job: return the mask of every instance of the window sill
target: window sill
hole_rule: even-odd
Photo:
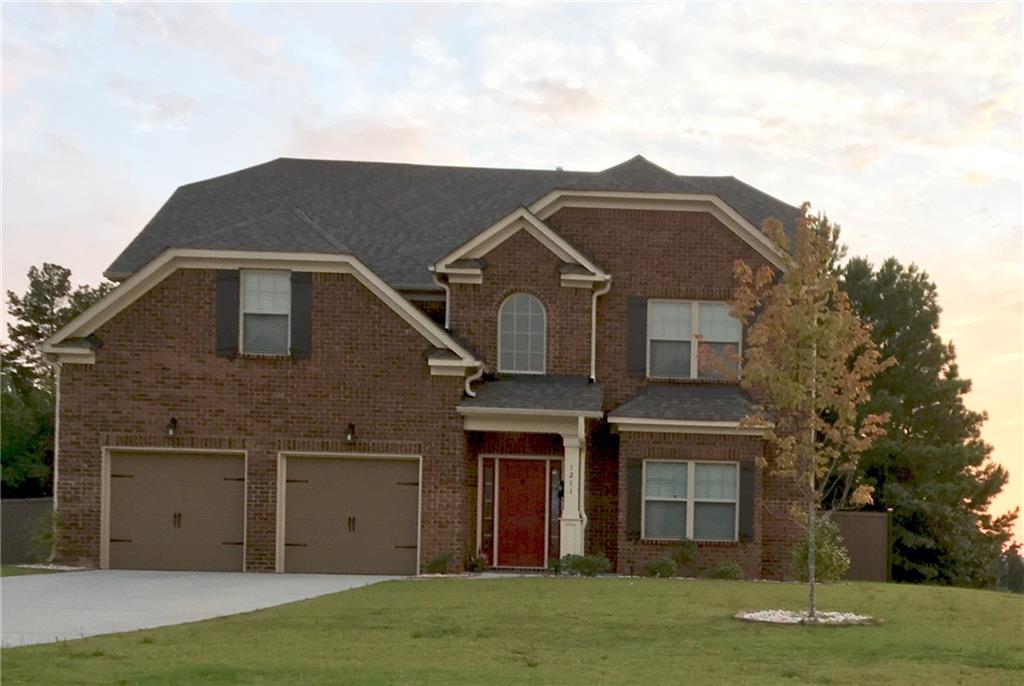
[[[288,353],[282,353],[278,354],[274,353],[241,353],[237,356],[242,359],[274,360],[294,359],[292,355]]]
[[[692,539],[655,539],[641,538],[638,542],[645,545],[662,546],[666,547],[671,546],[676,546],[685,543]],[[698,539],[693,541],[700,547],[738,547],[742,541],[734,540],[702,540]]]

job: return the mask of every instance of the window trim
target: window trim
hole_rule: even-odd
[[[674,299],[668,298],[648,298],[646,304],[646,341],[645,345],[646,367],[646,378],[656,380],[716,380],[714,379],[701,379],[698,365],[700,344],[704,342],[699,333],[700,329],[700,304],[721,305],[727,305],[727,301]],[[689,304],[691,308],[690,317],[690,337],[688,341],[690,345],[690,376],[656,376],[651,374],[651,346],[652,340],[669,340],[667,339],[652,339],[651,303]],[[744,334],[742,324],[740,322],[740,335],[737,347],[737,355],[742,359]],[[709,343],[733,343],[730,341],[705,341]]]
[[[741,494],[740,485],[740,462],[731,460],[691,460],[667,458],[654,458],[642,460],[641,493],[641,540],[647,542],[673,542],[687,540],[720,543],[739,543],[739,515]],[[679,499],[674,498],[652,497],[651,501],[684,502],[686,509],[686,530],[682,539],[670,538],[652,538],[646,536],[646,505],[648,501],[647,492],[647,466],[648,462],[683,464],[687,464],[687,489],[685,498]],[[694,516],[697,502],[702,503],[734,503],[734,518],[733,537],[729,539],[694,539]],[[736,495],[735,500],[701,498],[695,499],[695,478],[697,464],[706,465],[731,465],[735,468],[736,482]]]
[[[546,375],[547,353],[547,312],[544,303],[534,294],[524,291],[512,292],[502,300],[497,310],[497,325],[496,329],[497,339],[497,353],[496,368],[499,373],[533,375]],[[526,295],[534,299],[541,306],[542,320],[542,330],[543,344],[542,367],[540,371],[507,369],[502,367],[501,361],[502,355],[502,333],[501,318],[502,310],[509,300],[518,295]]]
[[[239,269],[239,324],[238,328],[239,334],[238,348],[241,355],[252,357],[291,357],[292,313],[292,287],[290,270],[262,269]],[[284,275],[288,282],[287,331],[286,351],[282,353],[266,353],[250,352],[246,350],[244,345],[245,337],[245,283],[246,274],[258,272]]]

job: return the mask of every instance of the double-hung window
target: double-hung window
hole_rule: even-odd
[[[741,345],[742,333],[740,322],[730,315],[728,304],[717,302],[650,300],[648,304],[648,355],[647,360],[648,376],[652,378],[681,379],[709,379],[722,378],[722,371],[707,363],[702,365],[698,354],[699,348],[703,347],[722,363],[735,368]]]
[[[704,462],[669,460],[645,460],[643,468],[643,538],[654,540],[678,540],[737,541],[738,514],[739,471],[737,463]]]
[[[291,292],[290,273],[285,271],[255,270],[242,270],[241,275],[241,349],[244,354],[269,355],[288,355],[290,350],[290,312]]]

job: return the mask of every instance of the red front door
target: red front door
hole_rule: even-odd
[[[497,567],[543,567],[545,563],[546,483],[547,462],[543,460],[499,459],[498,464],[498,478]]]

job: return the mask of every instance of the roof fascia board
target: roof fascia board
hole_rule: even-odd
[[[508,408],[473,406],[458,406],[457,410],[460,414],[469,415],[477,414],[482,415],[535,416],[601,418],[605,415],[599,411],[559,410],[524,408]]]
[[[619,431],[654,433],[674,433],[715,434],[753,436],[763,436],[771,425],[755,426],[749,426],[737,421],[718,421],[674,420],[632,417],[621,417],[609,416],[607,421]]]
[[[459,259],[482,257],[520,230],[524,229],[537,240],[563,261],[576,263],[588,270],[602,281],[608,275],[525,207],[519,207],[435,263],[434,270],[440,273],[477,273],[481,271],[464,268],[450,268],[449,264]]]
[[[437,348],[446,348],[459,356],[469,367],[479,363],[471,354],[423,313],[354,256],[304,253],[186,249],[170,249],[163,253],[57,332],[40,346],[43,352],[66,356],[68,349],[60,347],[60,340],[91,334],[175,271],[182,268],[229,269],[255,268],[351,274]]]
[[[718,196],[710,194],[651,193],[616,191],[576,191],[554,190],[530,205],[530,209],[540,220],[545,220],[563,207],[606,208],[613,209],[638,209],[670,211],[694,211],[709,212],[780,270],[786,270],[784,257],[770,239]]]

